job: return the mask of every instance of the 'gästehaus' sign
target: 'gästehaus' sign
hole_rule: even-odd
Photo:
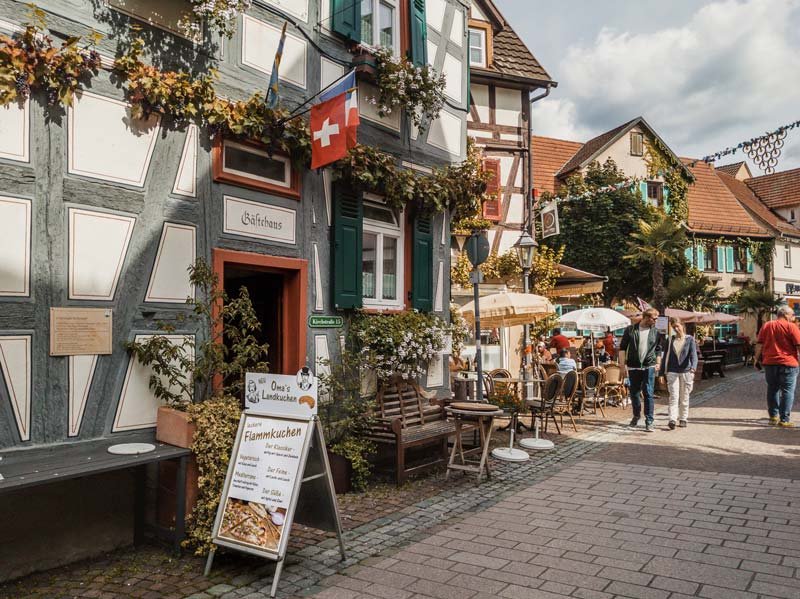
[[[223,199],[224,204],[223,209],[224,214],[223,227],[223,232],[260,239],[295,244],[295,232],[296,212],[290,209],[273,206],[225,195]]]

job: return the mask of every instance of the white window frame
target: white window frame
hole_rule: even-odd
[[[222,172],[266,183],[288,189],[291,189],[292,179],[291,162],[289,158],[275,154],[271,156],[265,151],[257,148],[230,140],[223,140],[223,144],[221,162],[221,168]],[[285,180],[283,181],[268,178],[244,171],[226,167],[226,153],[228,147],[233,147],[256,155],[283,163],[284,167]]]
[[[395,309],[401,309],[405,307],[403,295],[405,287],[404,274],[405,239],[405,217],[404,211],[397,212],[398,225],[394,226],[384,222],[371,220],[365,217],[363,221],[363,233],[373,234],[377,236],[376,244],[375,271],[375,298],[369,298],[362,295],[363,306],[367,308],[384,310]],[[386,236],[397,239],[397,262],[396,299],[392,300],[382,299],[383,293],[383,238]],[[363,197],[364,202],[385,205],[385,199],[373,194],[365,193]],[[363,249],[362,251],[362,264],[363,262]]]
[[[486,30],[476,27],[468,27],[468,57],[470,66],[483,67],[487,67],[487,47]],[[479,63],[472,60],[472,51],[474,47],[471,43],[471,35],[473,32],[477,33],[482,41],[481,50],[481,55],[482,59]]]
[[[791,270],[791,246],[788,244],[784,244],[784,267]]]
[[[361,45],[368,48],[373,49],[381,47],[380,40],[380,29],[379,24],[380,8],[380,4],[385,4],[392,7],[394,16],[392,25],[393,29],[393,38],[392,51],[395,56],[400,56],[400,4],[399,0],[367,0],[372,4],[373,12],[372,40],[361,39]],[[359,20],[359,34],[361,31],[361,23]]]

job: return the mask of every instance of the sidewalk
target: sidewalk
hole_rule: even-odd
[[[342,502],[349,560],[340,563],[335,540],[304,530],[299,548],[291,549],[278,596],[361,597],[572,597],[605,599],[614,596],[681,599],[685,595],[714,598],[712,587],[724,588],[727,570],[702,570],[714,580],[695,581],[665,573],[664,564],[685,569],[683,563],[652,561],[660,558],[750,572],[742,598],[762,596],[800,597],[800,593],[771,595],[756,583],[799,587],[800,543],[786,538],[799,533],[798,503],[781,493],[800,491],[788,478],[800,479],[800,430],[766,428],[762,377],[751,370],[736,369],[725,380],[704,381],[695,394],[689,429],[667,430],[663,406],[657,410],[658,433],[628,430],[629,410],[611,409],[606,420],[588,416],[580,422],[581,432],[556,436],[557,448],[524,464],[493,463],[493,479],[478,486],[470,479],[457,477],[444,486],[439,475],[401,488],[382,486],[368,495],[345,496]],[[202,560],[188,556],[172,561],[158,548],[122,551],[110,558],[43,574],[0,589],[0,597],[247,597],[264,599],[268,594],[273,564],[241,555],[220,556],[211,579],[202,578]],[[782,511],[773,521],[756,512],[768,501]],[[747,557],[722,554],[718,551],[747,551]],[[753,561],[771,570],[747,570]],[[751,535],[760,541],[745,549]],[[731,533],[737,538],[720,538],[716,533]],[[742,482],[741,474],[758,477]],[[742,506],[727,501],[760,504]]]

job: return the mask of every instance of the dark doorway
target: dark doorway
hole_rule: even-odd
[[[234,298],[238,297],[242,286],[247,289],[256,314],[261,324],[261,330],[256,336],[260,343],[269,343],[268,358],[270,371],[276,373],[283,372],[284,341],[283,337],[285,305],[285,279],[282,274],[268,271],[251,266],[236,264],[227,264],[224,274],[224,288],[229,297]]]

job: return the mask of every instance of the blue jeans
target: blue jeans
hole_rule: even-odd
[[[795,389],[799,368],[780,365],[764,365],[765,376],[767,385],[767,400],[769,417],[779,417],[782,422],[789,422],[795,394]]]
[[[654,417],[654,397],[653,397],[655,377],[655,368],[652,367],[645,370],[629,370],[628,375],[630,383],[630,391],[634,418],[638,420],[641,416],[642,406],[642,396],[644,401],[645,421],[646,424],[652,424]]]

